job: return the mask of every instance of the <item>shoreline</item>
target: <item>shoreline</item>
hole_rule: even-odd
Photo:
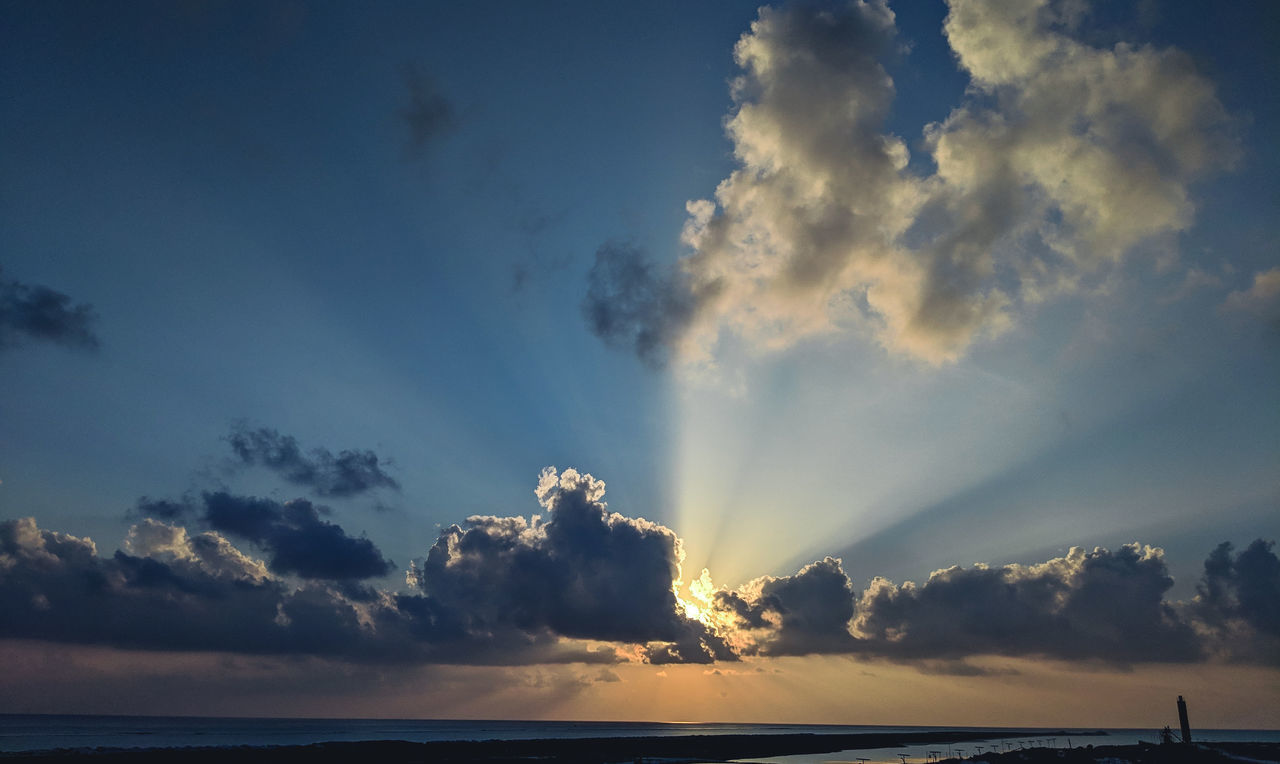
[[[1010,729],[999,732],[964,730],[918,732],[825,734],[817,733],[654,736],[415,742],[392,740],[322,742],[302,745],[157,747],[153,748],[76,748],[0,753],[0,761],[39,764],[88,760],[96,764],[121,764],[125,762],[210,764],[234,759],[239,764],[294,762],[317,764],[369,760],[387,764],[483,762],[487,764],[527,764],[531,762],[672,764],[741,761],[788,755],[821,754],[912,746],[1083,734],[1081,730]],[[1280,762],[1280,742],[1215,742],[1184,744],[1149,743],[1023,748],[1006,752],[990,751],[969,757],[940,759],[933,764],[980,762],[987,764],[1200,764],[1237,764],[1241,762]],[[918,756],[906,764],[925,764]]]
[[[1026,737],[1081,734],[1077,731],[1030,729],[828,734],[817,733],[610,737],[505,740],[411,742],[390,740],[325,742],[303,745],[152,748],[84,748],[2,753],[0,761],[40,763],[88,759],[103,764],[122,762],[221,762],[233,755],[239,764],[256,764],[268,762],[343,762],[362,759],[383,762],[487,762],[491,764],[512,764],[534,760],[579,763],[649,760],[714,762],[797,754],[815,754],[935,743],[939,744]]]

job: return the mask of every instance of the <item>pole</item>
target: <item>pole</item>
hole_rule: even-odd
[[[1184,744],[1191,744],[1191,734],[1187,710],[1187,706],[1182,696],[1179,694],[1177,704],[1181,729],[1182,740]]]

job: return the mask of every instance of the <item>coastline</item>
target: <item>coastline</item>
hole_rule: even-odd
[[[76,748],[0,753],[0,762],[35,764],[87,761],[97,764],[159,764],[173,762],[208,764],[235,759],[238,764],[294,763],[321,764],[368,760],[387,764],[483,762],[487,764],[527,764],[531,762],[684,764],[720,762],[748,762],[762,758],[867,751],[916,745],[945,745],[983,740],[1079,735],[1081,731],[1012,729],[998,733],[963,730],[917,732],[826,734],[816,733],[558,738],[414,742],[395,740],[322,742],[302,745],[157,747],[153,748]],[[962,764],[969,761],[990,764],[1233,764],[1241,762],[1280,762],[1280,742],[1236,742],[1189,743],[1149,743],[1022,748],[1005,752],[989,751],[972,757],[934,758],[932,764]],[[918,757],[905,759],[903,764],[924,764]],[[857,756],[844,756],[843,761],[859,760]]]
[[[383,762],[485,762],[503,764],[536,760],[577,763],[598,762],[627,762],[643,760],[716,762],[797,754],[811,754],[912,745],[958,743],[971,741],[1071,734],[1065,731],[1014,729],[997,732],[961,730],[949,731],[833,734],[751,734],[462,741],[411,742],[387,740],[380,741],[336,742],[280,746],[220,746],[167,748],[88,748],[2,753],[0,761],[47,763],[89,759],[99,763],[221,762],[233,755],[239,764],[274,762],[311,762],[320,763],[368,760]]]

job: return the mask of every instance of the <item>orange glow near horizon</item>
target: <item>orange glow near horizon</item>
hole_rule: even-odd
[[[1249,666],[1148,664],[1130,667],[993,657],[970,659],[961,668],[978,675],[941,674],[958,666],[934,662],[917,666],[830,656],[748,659],[734,664],[656,666],[641,664],[510,667],[479,666],[357,667],[315,659],[297,660],[204,653],[162,653],[5,640],[0,643],[0,661],[12,669],[0,677],[0,695],[8,707],[32,712],[326,717],[714,722],[883,725],[1158,728],[1177,720],[1173,702],[1181,693],[1192,706],[1192,725],[1201,728],[1280,729],[1280,669]],[[50,688],[43,698],[20,702],[36,675]]]

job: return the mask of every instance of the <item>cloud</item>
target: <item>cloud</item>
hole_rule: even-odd
[[[613,650],[594,650],[546,633],[471,634],[448,627],[459,620],[444,609],[419,597],[378,593],[371,600],[347,597],[343,588],[309,582],[296,586],[271,575],[266,565],[238,551],[223,537],[210,531],[191,537],[181,528],[146,520],[130,530],[125,549],[103,558],[91,540],[40,529],[31,517],[0,523],[0,637],[154,650],[204,650],[263,655],[310,655],[373,663],[458,663],[499,665],[576,662],[601,664],[618,662]]]
[[[741,644],[744,652],[768,655],[796,655],[850,652],[858,648],[848,626],[854,615],[853,589],[839,559],[828,557],[821,561],[809,564],[793,576],[757,578],[737,591],[716,592],[715,602],[717,609],[733,613],[748,636]]]
[[[277,573],[291,573],[306,578],[321,578],[339,580],[375,577],[389,573],[394,567],[368,539],[349,537],[340,526],[321,519],[319,508],[302,498],[281,504],[267,499],[235,496],[222,492],[204,494],[204,520],[214,529],[232,534],[258,544],[271,553],[270,568]]]
[[[1173,584],[1160,550],[1132,544],[1113,552],[1098,547],[1090,553],[1076,546],[1064,557],[1029,566],[954,568],[937,571],[921,587],[909,583],[899,586],[876,578],[860,597],[852,629],[868,652],[903,658],[958,658],[971,655],[1040,655],[1068,659],[1097,659],[1116,662],[1191,661],[1204,657],[1194,631],[1162,597]]]
[[[466,631],[481,632],[513,628],[528,632],[546,630],[567,637],[647,645],[643,653],[650,662],[705,662],[736,657],[703,625],[685,615],[672,586],[680,580],[683,552],[680,541],[670,529],[646,520],[609,512],[603,500],[604,482],[570,468],[559,474],[550,467],[542,473],[537,490],[538,501],[551,515],[545,522],[539,518],[475,516],[444,530],[431,548],[421,568],[410,571],[411,581],[434,601],[462,616]]]
[[[1233,558],[1231,544],[1225,542],[1215,549],[1206,561],[1197,596],[1186,608],[1191,617],[1196,619],[1213,652],[1231,659],[1280,665],[1280,560],[1272,550],[1274,543],[1258,539]]]
[[[854,588],[839,559],[826,557],[789,576],[763,576],[735,589],[716,589],[707,570],[682,591],[683,546],[673,531],[659,524],[609,511],[603,482],[573,469],[542,472],[535,494],[547,516],[475,516],[442,530],[423,562],[407,571],[408,591],[383,591],[358,582],[390,566],[367,540],[350,538],[307,501],[285,503],[211,492],[177,514],[209,525],[202,533],[148,517],[131,527],[121,550],[104,558],[91,540],[40,529],[32,518],[0,522],[0,637],[133,648],[315,656],[362,662],[521,665],[548,663],[710,663],[754,656],[827,654],[889,658],[934,673],[969,675],[1006,671],[966,661],[981,656],[1038,657],[1117,664],[1216,661],[1274,665],[1280,649],[1280,565],[1271,542],[1255,541],[1238,554],[1226,543],[1209,555],[1196,598],[1183,603],[1164,599],[1173,584],[1160,549],[1132,543],[1115,550],[1072,548],[1065,556],[1030,565],[954,567],[936,571],[921,585],[874,579],[862,592]],[[265,562],[236,548],[225,534],[253,541],[268,553]]]
[[[923,660],[913,664],[920,673],[928,675],[969,677],[984,676],[1016,676],[1020,673],[1017,669],[1006,667],[989,667],[976,665],[962,660],[941,660],[937,661]]]
[[[152,523],[132,532],[129,543],[144,556],[120,551],[110,558],[99,557],[91,540],[39,529],[31,518],[0,522],[0,599],[6,616],[0,629],[4,636],[149,649],[212,649],[264,653],[304,651],[349,655],[358,650],[359,623],[354,610],[347,605],[344,619],[339,601],[331,601],[333,621],[323,630],[304,633],[288,620],[327,596],[324,590],[288,592],[278,581],[264,577],[261,566],[229,552],[224,539],[210,535],[188,540],[179,529],[165,531]]]
[[[1191,602],[1170,602],[1163,598],[1173,583],[1159,549],[1132,543],[1117,550],[1072,548],[1066,556],[1035,565],[954,567],[934,572],[922,586],[909,582],[899,586],[878,577],[857,595],[836,558],[812,563],[793,576],[759,578],[737,590],[717,590],[711,599],[719,634],[741,654],[794,655],[825,653],[880,656],[910,662],[928,673],[973,674],[991,671],[963,661],[971,656],[1041,656],[1069,660],[1100,660],[1120,664],[1144,662],[1189,662],[1213,658],[1252,663],[1274,663],[1280,648],[1280,563],[1268,543],[1258,540],[1233,559],[1230,544],[1221,545],[1208,559],[1198,596]]]
[[[241,465],[260,465],[274,471],[293,484],[306,487],[319,496],[334,497],[348,497],[382,488],[399,490],[399,483],[383,470],[385,463],[372,450],[344,450],[335,456],[325,448],[315,448],[304,454],[295,437],[282,435],[274,429],[263,427],[253,429],[244,424],[237,424],[227,439],[236,457]]]
[[[410,148],[416,153],[421,154],[432,144],[452,131],[456,124],[455,112],[452,104],[438,89],[433,79],[415,65],[404,68],[404,79],[408,94],[408,104],[398,113],[407,130]]]
[[[28,341],[43,341],[83,349],[96,349],[100,342],[93,330],[97,318],[89,304],[73,304],[69,296],[43,286],[23,284],[15,280],[5,280],[0,270],[0,351]]]
[[[589,317],[596,332],[611,342],[628,341],[646,360],[667,351],[686,363],[713,362],[724,340],[735,339],[760,352],[782,349],[809,337],[850,331],[872,337],[891,352],[938,364],[958,359],[979,338],[997,336],[1038,303],[1058,295],[1085,292],[1142,247],[1171,247],[1173,237],[1193,223],[1192,182],[1234,161],[1239,152],[1231,121],[1205,78],[1176,50],[1126,44],[1099,49],[1072,37],[1066,4],[1041,0],[1012,7],[998,0],[950,0],[944,32],[960,67],[970,75],[970,94],[944,121],[925,126],[923,146],[932,162],[911,163],[905,141],[884,128],[896,91],[881,61],[899,52],[893,14],[883,0],[861,0],[834,7],[797,4],[781,10],[765,7],[734,50],[743,74],[732,83],[734,106],[725,124],[739,167],[719,184],[712,199],[691,201],[682,239],[688,250],[671,276],[637,265],[631,252],[616,265],[599,253],[590,278],[588,306],[607,306]]]
[[[140,499],[135,513],[169,519],[197,515],[204,524],[216,531],[227,533],[258,545],[269,553],[269,568],[275,573],[296,575],[303,578],[352,581],[385,575],[394,568],[394,563],[384,558],[376,546],[367,539],[350,537],[340,526],[322,519],[321,514],[329,510],[302,499],[281,503],[270,499],[238,496],[219,491],[203,493],[199,508],[177,502]]]
[[[1280,312],[1280,266],[1255,273],[1253,282],[1248,289],[1232,291],[1227,297],[1223,305],[1224,309],[1261,314]]]
[[[607,343],[634,351],[644,362],[656,368],[666,365],[669,346],[686,329],[692,317],[696,299],[679,272],[662,270],[647,259],[643,252],[629,244],[610,242],[597,249],[594,263],[588,275],[588,289],[582,308],[590,330]]]
[[[144,496],[139,498],[134,509],[129,512],[129,516],[156,518],[167,520],[178,520],[193,510],[189,499],[178,501],[163,499],[154,499]]]
[[[148,518],[131,527],[125,541],[125,552],[144,558],[167,559],[192,564],[201,571],[219,579],[262,582],[270,578],[267,568],[262,562],[251,558],[239,551],[225,538],[215,533],[205,532],[190,538],[185,528],[156,521]]]
[[[309,621],[321,632],[355,612],[362,627],[373,631],[360,637],[392,651],[388,661],[404,655],[437,662],[527,663],[573,661],[610,664],[619,660],[618,647],[591,648],[590,643],[629,645],[632,659],[661,663],[736,660],[736,654],[706,625],[690,617],[675,594],[684,552],[673,531],[650,521],[609,512],[603,500],[605,483],[571,469],[558,473],[550,468],[541,474],[536,495],[548,518],[477,516],[443,530],[422,564],[409,569],[410,592],[384,592],[356,584],[361,579],[386,573],[391,565],[367,539],[355,539],[321,517],[323,510],[302,499],[286,503],[213,491],[185,501],[139,500],[137,514],[198,521],[212,530],[192,537],[184,528],[147,518],[132,528],[124,548],[131,561],[116,561],[146,574],[147,581],[166,581],[187,591],[194,585],[175,577],[174,566],[194,568],[205,577],[223,578],[233,572],[259,582],[290,608],[278,613],[290,625]],[[253,542],[268,554],[265,564],[238,552],[220,533]],[[278,575],[294,575],[309,581],[292,591]]]

